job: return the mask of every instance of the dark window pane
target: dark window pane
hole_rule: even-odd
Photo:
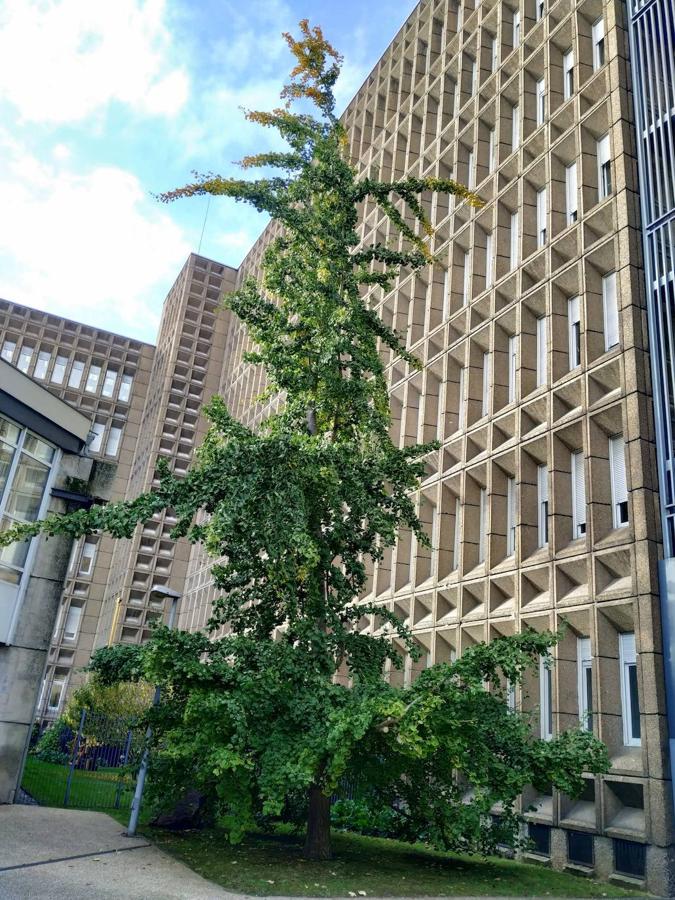
[[[594,865],[593,835],[583,832],[567,831],[568,851],[568,857],[569,861],[582,865],[590,866]]]
[[[616,872],[641,877],[645,876],[646,849],[645,845],[629,841],[616,839],[613,841],[614,849],[614,867]]]
[[[631,717],[631,732],[633,738],[638,739],[641,737],[640,723],[640,715],[638,694],[637,673],[637,668],[634,664],[628,666],[628,673],[630,697]]]
[[[533,851],[546,856],[550,856],[551,834],[551,830],[550,826],[534,823],[529,823],[528,828],[529,837],[533,845]]]

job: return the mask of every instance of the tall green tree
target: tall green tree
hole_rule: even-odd
[[[546,743],[532,738],[530,723],[506,706],[504,680],[515,682],[554,644],[556,636],[528,634],[473,649],[452,665],[435,666],[409,688],[396,688],[381,679],[384,665],[402,666],[393,638],[414,654],[412,636],[394,614],[380,605],[356,603],[366,584],[366,560],[379,560],[403,527],[428,544],[413,501],[431,445],[400,448],[389,439],[390,413],[381,349],[388,348],[415,368],[420,364],[362,297],[374,285],[388,292],[400,271],[415,271],[429,264],[428,236],[433,232],[420,199],[425,192],[443,192],[476,207],[479,198],[453,180],[408,177],[391,183],[357,176],[347,157],[347,134],[335,114],[334,88],[342,60],[320,32],[302,21],[299,39],[284,35],[297,63],[282,94],[287,105],[271,112],[248,112],[248,119],[278,132],[288,149],[245,158],[242,167],[266,170],[261,178],[249,180],[207,175],[160,198],[166,202],[203,193],[229,197],[267,213],[284,228],[265,250],[262,283],[249,278],[225,301],[247,327],[255,348],[247,360],[266,369],[268,397],[283,396],[283,407],[254,431],[234,419],[218,396],[205,408],[212,425],[188,475],[179,481],[162,465],[160,488],[135,500],[14,528],[0,538],[1,543],[38,533],[106,531],[123,538],[158,509],[173,507],[179,520],[173,534],[201,543],[214,558],[213,579],[222,592],[213,609],[209,635],[159,630],[141,654],[145,676],[164,685],[163,702],[155,712],[154,784],[166,795],[196,784],[235,816],[234,838],[253,824],[257,814],[280,815],[292,797],[303,796],[307,811],[306,855],[314,860],[330,858],[330,797],[345,773],[368,772],[372,802],[395,805],[403,834],[412,838],[423,830],[437,846],[488,850],[516,830],[515,804],[523,785],[552,783],[572,793],[581,789],[581,771],[601,771],[608,765],[603,746],[580,730]],[[389,218],[399,238],[391,245],[361,246],[357,232],[360,205],[374,202]],[[377,613],[385,627],[379,635],[361,633],[354,625],[367,613]],[[488,816],[496,802],[503,808],[499,823]],[[349,673],[350,688],[336,681],[338,671]]]

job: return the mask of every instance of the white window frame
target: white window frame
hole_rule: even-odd
[[[581,365],[581,332],[580,309],[580,297],[573,297],[568,300],[568,348],[569,370],[572,371]]]
[[[539,128],[545,123],[546,117],[546,86],[545,79],[543,78],[537,80],[535,87],[536,107],[536,123]]]
[[[112,424],[109,430],[106,442],[105,455],[112,458],[116,458],[118,456],[122,441],[123,433],[123,429],[120,425]]]
[[[553,683],[552,665],[547,666],[544,657],[540,655],[539,664],[539,682],[540,704],[540,735],[542,739],[548,741],[553,739],[553,718],[552,705]]]
[[[573,540],[583,538],[586,534],[587,527],[586,516],[586,497],[584,463],[584,455],[582,450],[578,450],[571,453],[571,485],[572,507],[572,524]]]
[[[543,18],[545,11],[545,0],[535,0],[535,21],[539,21]]]
[[[27,345],[23,345],[20,350],[16,366],[24,374],[28,372],[34,355],[35,347]]]
[[[597,165],[598,191],[598,200],[601,201],[607,198],[612,192],[611,151],[609,132],[600,138],[596,143]]]
[[[62,639],[70,643],[74,643],[77,639],[81,625],[83,613],[83,606],[71,603],[68,608],[63,626],[63,635]],[[71,613],[73,614],[71,618]]]
[[[50,712],[58,712],[62,704],[66,688],[68,679],[66,675],[55,675],[52,679],[47,693],[46,702],[46,709]],[[59,685],[61,689],[59,693],[57,705],[53,706],[50,703],[52,691],[55,685]]]
[[[573,47],[563,54],[563,95],[565,101],[570,100],[574,93],[574,64],[575,64]]]
[[[512,33],[512,46],[514,50],[520,45],[521,33],[521,21],[520,10],[516,9],[513,14]]]
[[[69,360],[67,356],[57,354],[51,376],[50,383],[59,385],[63,385]]]
[[[464,428],[465,420],[465,406],[464,402],[465,384],[465,368],[461,367],[459,371],[458,398],[458,431],[460,431]]]
[[[0,356],[11,364],[12,364],[16,352],[17,342],[10,339],[4,339],[2,347],[2,351],[0,352]]]
[[[536,319],[536,386],[541,387],[547,383],[548,342],[547,337],[547,320],[545,315]]]
[[[591,643],[590,637],[577,637],[577,676],[578,706],[580,726],[583,730],[593,731],[593,677]]]
[[[119,372],[111,368],[107,368],[105,373],[101,390],[101,396],[103,397],[110,398],[114,396],[116,386]]]
[[[577,163],[575,162],[566,167],[565,172],[566,217],[566,222],[567,226],[574,224],[578,219],[578,192]]]
[[[471,96],[474,96],[476,94],[478,86],[478,71],[477,60],[473,57],[471,60]]]
[[[627,527],[629,523],[625,451],[625,442],[622,433],[610,437],[608,441],[609,453],[610,480],[612,503],[612,519],[614,529]]]
[[[471,190],[475,189],[476,183],[475,153],[472,148],[468,153],[467,164],[468,170],[467,187]]]
[[[450,270],[444,267],[443,272],[442,299],[442,321],[446,321],[449,316],[450,310]]]
[[[487,489],[481,486],[479,497],[479,529],[478,552],[478,564],[485,562],[487,552]]]
[[[520,145],[520,108],[519,104],[514,104],[512,107],[512,123],[511,136],[512,152],[516,151]]]
[[[459,569],[460,555],[460,538],[461,530],[460,526],[462,509],[459,496],[457,496],[455,500],[455,513],[454,524],[453,547],[452,571],[456,571]]]
[[[507,477],[507,493],[506,497],[507,505],[507,513],[506,554],[508,558],[515,554],[516,544],[516,482],[515,477]]]
[[[471,276],[470,255],[468,251],[465,251],[463,255],[463,286],[462,305],[465,306],[470,302],[471,282]]]
[[[537,468],[537,542],[538,550],[548,546],[549,540],[548,528],[549,508],[548,475],[548,468],[546,464],[540,464]]]
[[[635,666],[637,676],[637,658],[634,632],[619,634],[619,652],[623,737],[625,746],[636,747],[641,747],[641,734],[636,736],[633,732],[632,724],[633,712],[633,699],[631,695],[629,670],[631,666]],[[636,699],[639,717],[639,694]]]
[[[85,392],[90,393],[96,393],[98,388],[101,376],[102,368],[99,364],[90,364],[85,383]]]
[[[482,389],[482,417],[489,415],[489,400],[490,378],[490,368],[489,364],[490,360],[490,353],[486,350],[483,354]]]
[[[82,360],[74,359],[72,365],[67,384],[67,386],[76,390],[80,388],[84,374],[85,365]]]
[[[518,350],[517,337],[511,334],[508,338],[508,403],[514,403],[516,399],[517,363],[517,348]]]
[[[494,240],[492,232],[486,232],[486,243],[485,282],[486,289],[489,289],[493,285],[494,281],[493,273],[494,271],[494,247],[493,249]]]
[[[493,173],[495,168],[495,149],[496,145],[495,140],[495,129],[491,128],[488,132],[488,173]]]
[[[101,452],[103,437],[105,430],[105,423],[93,422],[90,432],[94,435],[93,436],[87,447],[89,454],[95,454]]]
[[[491,73],[495,73],[497,71],[498,63],[498,45],[496,37],[492,37],[491,44]]]
[[[593,70],[596,71],[604,65],[605,61],[605,34],[604,19],[600,17],[592,26],[593,63]]]
[[[545,247],[547,240],[547,188],[544,187],[537,191],[536,198],[536,213],[537,235],[537,249]]]
[[[517,210],[510,215],[510,271],[517,267],[519,260],[519,214]]]
[[[52,354],[51,351],[43,350],[39,350],[38,352],[33,375],[34,378],[40,380],[45,380],[48,372]]]
[[[78,567],[78,575],[88,576],[92,574],[95,564],[98,547],[97,541],[85,540],[83,544]],[[85,560],[87,564],[85,566]]]
[[[605,345],[605,350],[608,351],[620,344],[620,326],[618,304],[617,281],[616,272],[611,272],[602,277],[603,321]]]

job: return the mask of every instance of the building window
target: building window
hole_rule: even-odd
[[[73,641],[76,639],[79,629],[83,610],[81,606],[71,604],[67,613],[63,631],[63,639],[67,641]]]
[[[567,852],[568,860],[572,863],[589,867],[593,867],[594,863],[594,852],[593,835],[585,832],[567,831]]]
[[[485,278],[486,284],[486,289],[491,287],[493,283],[494,260],[493,247],[493,235],[491,231],[486,234],[486,274]]]
[[[118,396],[118,400],[124,402],[128,402],[130,398],[133,378],[130,374],[123,374],[121,379]]]
[[[515,104],[512,108],[512,151],[515,151],[519,147],[520,141],[520,115],[519,104]]]
[[[538,548],[542,548],[548,546],[548,470],[546,465],[543,464],[538,466],[537,473],[537,511],[538,519],[537,523],[538,535]]]
[[[544,657],[540,657],[539,664],[540,708],[540,735],[543,740],[551,740],[553,736],[553,718],[552,703],[553,687],[551,662]]]
[[[479,501],[479,530],[478,553],[478,562],[481,563],[485,561],[486,555],[487,531],[487,490],[481,487]]]
[[[51,353],[48,351],[39,351],[33,375],[37,379],[44,380],[46,377],[49,364],[51,357]]]
[[[551,840],[551,830],[550,826],[542,824],[530,822],[528,825],[528,836],[533,845],[531,849],[536,853],[545,856],[550,856]]]
[[[461,519],[461,504],[458,496],[455,500],[455,518],[453,542],[453,555],[452,568],[454,572],[459,568],[460,554],[460,535],[461,531],[460,527]]]
[[[483,352],[483,367],[482,390],[482,416],[487,416],[489,413],[489,395],[490,379],[489,362],[490,356],[489,352]]]
[[[488,135],[488,173],[493,173],[495,166],[495,130],[490,128]]]
[[[474,189],[476,180],[475,175],[475,157],[473,149],[468,152],[468,158],[467,162],[468,170],[467,187],[470,189]]]
[[[51,382],[55,384],[62,384],[65,377],[65,373],[68,362],[68,357],[59,355],[57,355],[51,377]]]
[[[88,447],[90,453],[99,453],[101,449],[103,434],[105,430],[105,424],[96,421],[92,426],[90,433],[92,437]]]
[[[547,192],[546,188],[542,188],[537,193],[536,202],[537,224],[537,247],[540,248],[545,245],[547,238]]]
[[[641,746],[641,729],[637,674],[637,663],[635,637],[634,633],[624,633],[619,635],[622,715],[624,744],[628,746]]]
[[[2,358],[11,363],[13,362],[14,355],[16,348],[16,342],[11,340],[5,340],[3,344],[1,354]]]
[[[563,55],[563,77],[564,99],[565,101],[570,99],[574,92],[574,54],[572,48]]]
[[[493,73],[497,71],[498,61],[498,45],[496,37],[492,37],[491,42],[491,72]]]
[[[616,273],[612,272],[603,277],[602,282],[603,312],[605,340],[605,348],[607,351],[619,344],[619,316],[617,299],[616,280]]]
[[[84,362],[79,360],[74,360],[71,369],[68,381],[68,386],[75,389],[78,389],[82,380],[84,369]]]
[[[537,21],[541,20],[544,14],[545,8],[545,0],[535,0],[535,20]]]
[[[118,455],[122,432],[122,428],[118,426],[113,425],[110,429],[106,446],[105,455],[107,456],[114,457]]]
[[[543,126],[545,119],[545,80],[542,78],[537,81],[535,86],[536,104],[536,122],[537,126]]]
[[[89,369],[84,391],[88,392],[95,393],[98,387],[101,371],[101,367],[97,365],[92,364]]]
[[[94,567],[97,549],[97,543],[94,541],[85,541],[80,558],[78,574],[83,575],[90,575],[92,572]]]
[[[462,430],[464,428],[465,416],[464,396],[465,392],[465,370],[463,366],[459,371],[458,400],[458,430]]]
[[[578,692],[578,702],[579,716],[582,729],[589,731],[593,731],[593,693],[591,643],[589,637],[579,637],[577,641]]]
[[[572,521],[573,539],[577,539],[583,537],[586,533],[586,499],[584,469],[584,458],[581,450],[572,452],[571,457],[571,479],[572,501]]]
[[[513,12],[513,20],[512,43],[514,49],[518,47],[520,43],[521,31],[521,19],[520,12],[518,9]]]
[[[646,848],[644,844],[640,844],[636,842],[620,839],[613,839],[614,863],[614,868],[617,873],[624,874],[639,878],[644,878],[646,870]]]
[[[509,557],[515,554],[516,542],[516,484],[514,476],[507,478],[507,523],[506,546],[506,553]]]
[[[462,301],[463,305],[468,305],[470,298],[471,274],[469,252],[465,251],[463,255],[463,294]]]
[[[592,29],[593,61],[593,68],[596,72],[605,62],[605,36],[604,19],[599,19],[593,24]]]
[[[444,269],[443,272],[442,299],[442,320],[444,321],[448,318],[450,310],[450,274],[448,269]]]
[[[547,324],[546,317],[542,316],[536,320],[536,355],[537,359],[536,372],[536,386],[539,387],[547,383]]]
[[[57,712],[60,707],[65,690],[67,679],[67,675],[56,675],[53,679],[49,692],[47,704],[47,709],[51,712]]]
[[[508,402],[513,403],[516,399],[516,383],[517,361],[517,340],[516,336],[509,336],[508,343]]]
[[[623,435],[616,435],[609,438],[609,456],[611,483],[613,528],[625,527],[628,523],[628,502],[625,457],[625,447]]]
[[[23,345],[20,351],[17,366],[19,370],[25,373],[28,371],[32,359],[34,347]]]
[[[111,397],[113,396],[118,374],[116,370],[108,368],[105,375],[101,393],[105,397]]]
[[[518,252],[519,240],[519,215],[517,211],[511,214],[510,219],[510,269],[513,270],[518,264],[519,256]]]
[[[570,371],[581,365],[581,337],[580,314],[580,301],[579,297],[574,297],[568,300],[568,344],[569,366]]]
[[[609,133],[597,141],[598,184],[598,192],[599,200],[605,199],[612,192],[611,169],[610,144]]]
[[[472,59],[470,64],[471,70],[471,94],[472,96],[476,93],[478,84],[477,69],[477,63],[476,59]]]
[[[566,167],[565,174],[566,200],[566,221],[568,226],[575,223],[578,218],[578,193],[577,170],[577,164],[573,163]]]

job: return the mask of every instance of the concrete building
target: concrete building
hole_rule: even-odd
[[[671,0],[632,0],[629,10],[617,0],[423,0],[409,17],[344,113],[354,165],[360,174],[392,179],[406,175],[452,176],[476,189],[486,204],[477,210],[443,196],[424,198],[436,232],[431,246],[439,262],[400,280],[387,296],[374,288],[368,300],[424,363],[420,372],[387,355],[395,440],[403,444],[438,439],[443,447],[429,456],[418,509],[432,539],[432,550],[420,547],[406,534],[371,572],[367,597],[393,609],[412,629],[423,656],[387,676],[410,682],[426,664],[452,659],[473,643],[522,630],[569,626],[550,675],[544,669],[514,701],[533,711],[542,738],[581,722],[608,745],[613,770],[604,778],[589,778],[581,800],[530,790],[523,801],[537,860],[668,894],[673,894],[673,795],[668,740],[675,737],[675,707],[669,717],[665,686],[673,681],[675,618],[675,497],[672,476],[675,358],[672,323],[675,275],[675,13]],[[132,496],[152,485],[158,454],[184,470],[204,431],[198,407],[218,388],[234,415],[255,426],[269,410],[255,404],[264,376],[243,360],[249,339],[238,321],[216,308],[219,293],[260,272],[262,254],[277,227],[271,224],[237,270],[191,255],[167,299],[156,350],[129,342],[137,363],[131,404],[121,440],[130,453],[115,483],[115,496]],[[75,653],[115,640],[142,641],[153,616],[162,615],[147,598],[151,583],[184,590],[179,625],[192,630],[205,627],[215,593],[204,553],[169,541],[172,520],[164,515],[139,528],[135,539],[96,559],[101,571],[88,639]],[[57,354],[61,337],[82,327],[14,306],[25,321],[45,329],[27,340]],[[389,225],[370,202],[361,211],[362,242],[388,241]],[[89,403],[106,430],[124,411],[85,390],[64,399]],[[104,352],[81,348],[85,365],[108,365]],[[77,560],[67,596],[87,582]],[[54,673],[65,644],[59,637],[50,652]],[[365,614],[357,627],[376,631],[377,619]],[[43,379],[39,353],[31,374]]]
[[[43,517],[50,512],[60,512],[92,501],[81,494],[83,486],[98,490],[94,459],[83,455],[90,430],[90,419],[57,398],[0,358],[0,516],[5,527]],[[48,541],[43,537],[0,550],[0,803],[12,802],[17,788],[42,682],[50,639],[57,613],[71,541],[63,535]]]

